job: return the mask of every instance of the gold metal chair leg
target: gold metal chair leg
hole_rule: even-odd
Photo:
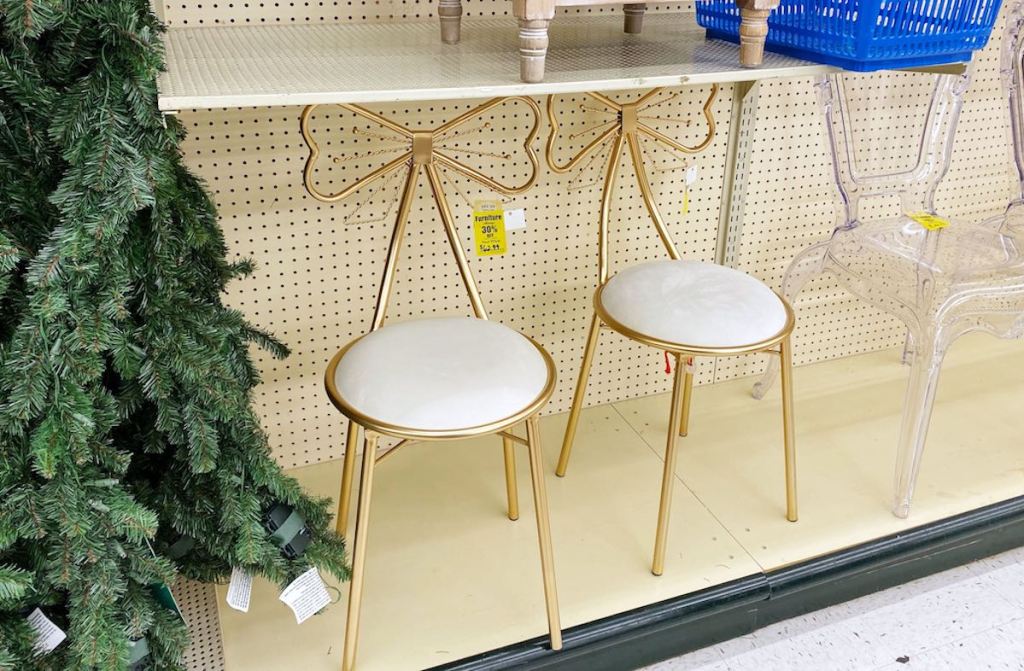
[[[336,534],[341,537],[346,537],[348,520],[350,511],[350,503],[356,453],[359,435],[359,425],[350,420],[347,431],[343,461],[343,470],[339,496],[336,524]]]
[[[682,412],[682,393],[684,385],[685,369],[680,356],[676,354],[676,366],[672,396],[661,492],[652,570],[653,574],[659,576],[663,574],[667,535],[675,476],[676,446]]]
[[[553,551],[551,538],[542,454],[539,433],[539,422],[536,415],[527,420],[528,449],[538,533],[550,641],[552,650],[560,650],[562,646],[562,639],[554,568]]]
[[[788,337],[780,342],[781,376],[781,383],[784,437],[786,490],[786,519],[795,523],[798,519],[796,481],[796,462],[792,382],[792,353],[790,337]]]
[[[685,375],[682,401],[681,416],[679,434],[682,438],[688,436],[693,383],[693,374],[691,369],[693,365],[693,358],[690,357],[686,365],[687,370]]]
[[[600,320],[595,312],[593,316],[576,387],[574,394],[558,463],[556,469],[556,475],[563,478],[566,472],[578,425],[579,417],[582,407],[594,354],[598,343],[600,332]]]
[[[581,366],[556,471],[556,476],[563,477],[566,472],[584,399],[593,357],[598,343],[601,325],[600,320],[595,312],[592,319]],[[625,139],[624,133],[618,132],[615,136],[608,159],[602,192],[598,234],[598,280],[601,285],[608,279],[608,225],[610,217],[611,201],[617,176],[620,155]],[[598,94],[591,94],[612,107],[621,110],[616,103]]]
[[[515,454],[515,444],[509,437],[502,436],[503,446],[508,508],[508,518],[513,521],[518,520],[519,516],[518,495]]]
[[[354,545],[352,553],[352,570],[345,633],[343,647],[342,671],[354,671],[359,632],[360,612],[365,566],[371,495],[378,437],[374,432],[366,431],[355,532]]]

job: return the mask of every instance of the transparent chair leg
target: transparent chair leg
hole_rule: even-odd
[[[912,365],[914,352],[914,340],[912,331],[908,329],[906,333],[905,341],[901,359],[902,364],[907,366]]]
[[[788,267],[783,280],[782,289],[782,296],[792,305],[800,292],[808,282],[822,273],[829,242],[825,241],[812,246],[801,252]],[[752,392],[753,398],[762,399],[778,377],[780,366],[779,358],[775,356],[770,356],[768,365],[760,380],[755,383]]]
[[[897,453],[897,458],[894,482],[894,499],[893,512],[896,517],[904,518],[908,516],[925,444],[943,358],[943,350],[933,343],[929,347],[920,341],[914,351],[904,404],[902,421]]]

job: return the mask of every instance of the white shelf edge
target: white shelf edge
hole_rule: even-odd
[[[514,24],[508,21],[483,19],[465,21],[461,46],[440,46],[434,23],[320,24],[277,26],[233,26],[169,28],[166,34],[168,72],[161,74],[158,107],[163,112],[203,109],[293,106],[345,103],[375,103],[545,95],[738,82],[787,77],[814,76],[839,69],[768,53],[762,68],[740,68],[737,46],[726,41],[706,40],[690,14],[675,13],[649,16],[643,36],[621,37],[621,17],[557,18],[552,27],[548,81],[528,84],[518,81]],[[382,73],[380,79],[367,81],[366,71]],[[394,44],[394,56],[380,45]]]
[[[302,106],[324,104],[410,102],[434,100],[482,99],[495,97],[536,96],[661,87],[706,85],[716,83],[721,84],[791,77],[814,76],[839,71],[831,66],[810,64],[802,67],[779,69],[750,69],[720,74],[674,75],[546,83],[526,83],[485,86],[439,88],[395,89],[384,91],[353,91],[315,93],[237,94],[191,96],[159,95],[159,109],[166,112],[205,109],[293,106]]]

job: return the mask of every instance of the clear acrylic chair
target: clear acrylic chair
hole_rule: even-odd
[[[818,85],[837,186],[839,222],[830,239],[806,249],[794,259],[784,276],[782,293],[791,303],[810,280],[825,272],[833,274],[844,288],[865,301],[900,319],[908,329],[903,361],[911,366],[896,454],[893,513],[902,519],[908,516],[919,469],[943,357],[953,340],[969,331],[985,331],[1002,338],[1019,337],[1024,326],[1024,258],[1020,238],[994,223],[965,224],[936,215],[934,193],[948,168],[955,131],[969,77],[967,73],[937,75],[918,146],[906,169],[865,168],[866,158],[857,154],[857,135],[852,127],[847,75],[828,75]],[[898,199],[900,214],[886,219],[863,221],[868,199]],[[762,398],[779,372],[774,359],[754,389],[754,397]],[[1011,97],[1019,129],[1020,103],[1018,86]],[[1015,81],[1020,82],[1019,50],[1014,65]],[[1022,149],[1017,141],[1018,166]]]

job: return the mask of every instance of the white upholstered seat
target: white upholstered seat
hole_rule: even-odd
[[[762,282],[740,271],[716,264],[689,260],[659,260],[633,266],[617,274],[604,285],[598,296],[599,306],[605,320],[613,327],[624,327],[640,335],[663,342],[696,347],[739,347],[762,342],[780,334],[787,325],[788,313],[782,300]]]
[[[389,324],[363,337],[344,352],[334,372],[334,385],[341,404],[375,422],[412,430],[431,431],[457,431],[485,425],[514,417],[535,404],[548,388],[552,373],[540,348],[522,334],[501,324],[475,318],[449,317],[416,320]]]

